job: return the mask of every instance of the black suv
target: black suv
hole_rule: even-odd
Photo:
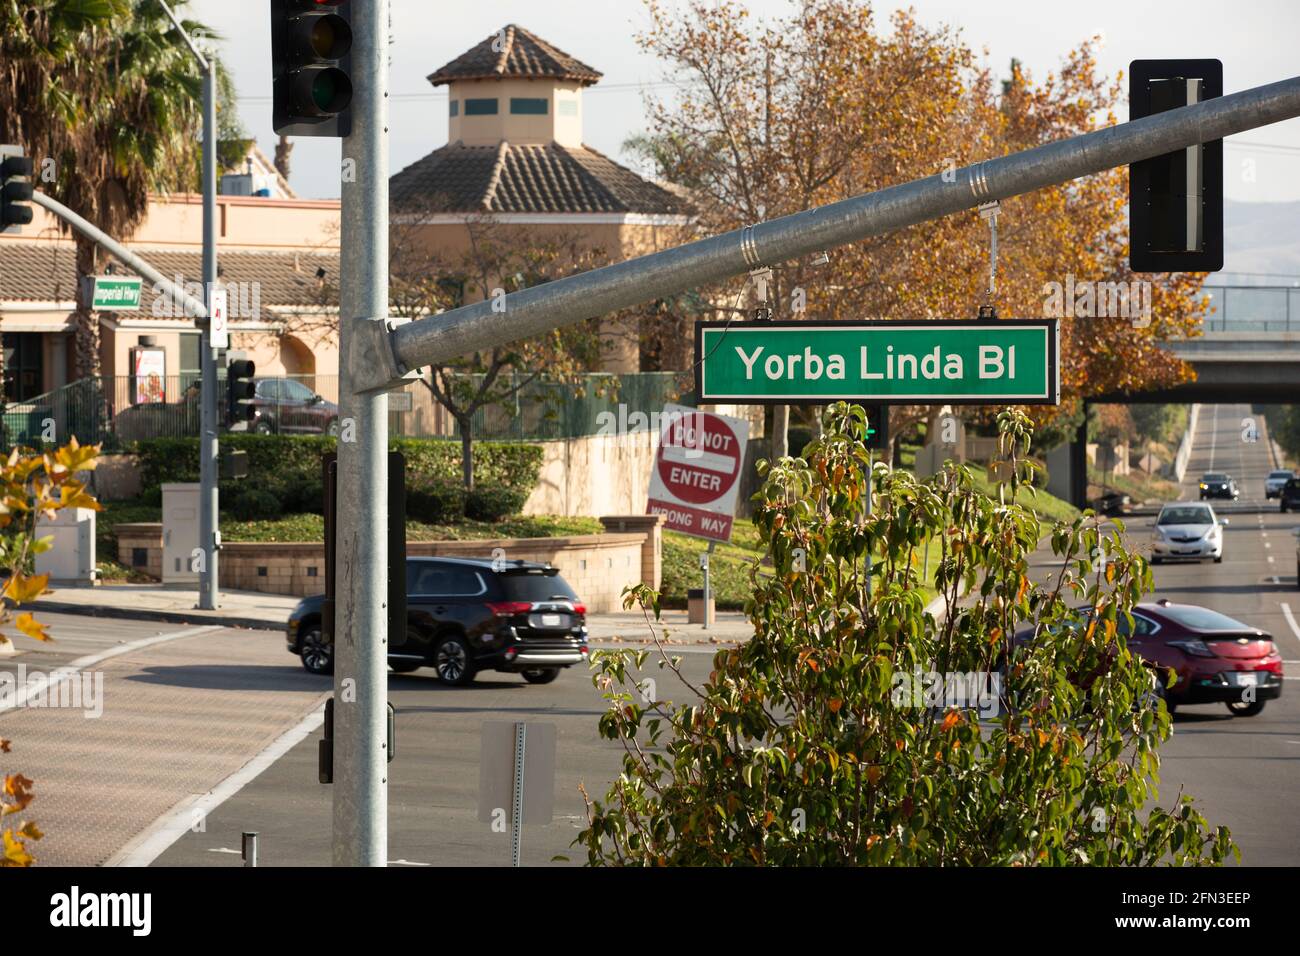
[[[1286,512],[1293,510],[1300,511],[1300,477],[1289,479],[1279,492],[1280,512]]]
[[[390,667],[401,674],[431,665],[444,683],[463,687],[482,669],[521,674],[528,683],[543,684],[553,681],[562,669],[588,660],[585,607],[555,568],[534,562],[443,558],[407,558],[407,627],[404,635],[390,635],[388,659]],[[288,650],[302,658],[303,666],[311,673],[329,674],[333,667],[332,648],[322,635],[323,595],[304,598],[292,612],[287,627]]]
[[[1224,498],[1235,500],[1239,497],[1239,490],[1234,480],[1228,475],[1221,473],[1207,473],[1202,476],[1199,484],[1200,500]]]

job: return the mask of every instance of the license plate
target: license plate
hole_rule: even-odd
[[[1258,675],[1254,673],[1237,672],[1236,677],[1237,686],[1256,686],[1258,683]]]
[[[541,614],[541,622],[543,626],[550,627],[557,627],[561,625],[562,620],[560,614]]]

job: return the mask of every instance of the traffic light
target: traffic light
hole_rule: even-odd
[[[0,150],[0,232],[10,232],[19,231],[19,226],[31,223],[33,215],[30,203],[32,196],[32,186],[30,180],[32,169],[32,160],[23,154],[22,146],[1,145]]]
[[[255,418],[255,407],[253,403],[255,388],[253,377],[255,373],[255,364],[249,359],[236,359],[229,362],[227,369],[228,420],[231,427],[238,423],[249,423]]]
[[[348,0],[271,0],[271,20],[273,89],[273,127],[279,135],[340,137],[350,135],[352,87],[350,78],[352,33]]]
[[[1223,143],[1220,139],[1130,164],[1130,266],[1133,272],[1216,271],[1223,267]],[[1222,62],[1216,59],[1136,60],[1130,64],[1130,121],[1222,96]]]
[[[887,451],[889,446],[889,406],[884,404],[864,404],[864,408],[867,414],[867,423],[868,431],[864,444],[867,449],[874,451]]]

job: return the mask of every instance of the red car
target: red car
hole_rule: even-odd
[[[248,429],[259,434],[320,434],[339,435],[339,409],[337,405],[325,399],[297,380],[282,378],[255,378],[255,396],[253,402],[255,416]]]
[[[1134,606],[1132,631],[1121,616],[1117,632],[1126,638],[1129,648],[1156,669],[1172,669],[1177,677],[1175,684],[1161,690],[1170,713],[1185,704],[1223,703],[1234,716],[1247,717],[1261,713],[1267,701],[1280,697],[1283,684],[1283,661],[1270,634],[1210,609],[1190,604],[1179,604],[1163,599]],[[1028,628],[1016,634],[1017,643],[1031,639],[1034,630]],[[1081,620],[1086,620],[1087,608],[1081,608]]]

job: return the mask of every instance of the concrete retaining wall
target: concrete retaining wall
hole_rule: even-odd
[[[409,556],[439,556],[548,562],[557,568],[592,612],[621,610],[623,588],[645,581],[659,587],[661,579],[661,517],[640,515],[615,516],[600,519],[609,530],[603,534],[545,538],[456,541],[407,542]],[[229,542],[222,545],[220,564],[220,587],[302,597],[325,592],[324,545],[320,542]],[[162,523],[128,523],[116,527],[119,562],[160,578],[162,554]]]

